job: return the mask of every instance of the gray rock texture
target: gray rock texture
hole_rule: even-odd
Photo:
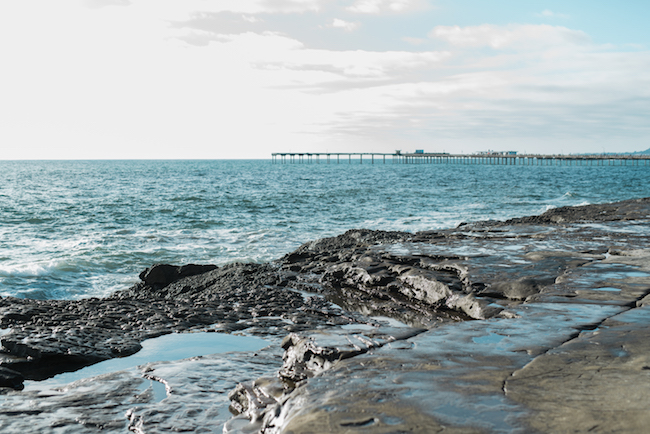
[[[283,433],[314,432],[459,432],[642,432],[650,422],[645,406],[650,393],[650,198],[609,204],[555,209],[538,216],[495,222],[466,223],[452,229],[417,233],[353,230],[336,237],[311,242],[269,264],[233,264],[222,267],[155,265],[141,274],[142,282],[104,299],[54,300],[0,299],[1,350],[0,355],[0,432],[9,432],[246,432]],[[208,355],[170,362],[159,362],[51,388],[38,381],[100,361],[138,353],[144,340],[165,334],[199,331],[248,334],[266,338],[270,346],[261,351]]]

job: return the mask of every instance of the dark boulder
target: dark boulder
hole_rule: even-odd
[[[16,371],[0,366],[0,388],[3,387],[11,388],[15,390],[22,390],[24,387],[23,383],[24,379],[23,375]]]
[[[181,266],[177,266],[166,264],[156,264],[151,267],[144,270],[139,276],[142,281],[147,285],[153,287],[162,288],[182,278],[196,275],[211,271],[218,267],[215,265],[205,265],[189,264]]]

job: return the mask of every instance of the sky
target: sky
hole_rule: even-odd
[[[635,152],[650,148],[650,1],[644,0],[599,1],[430,0],[3,0],[0,4],[0,159],[270,159],[273,152],[411,152],[418,148],[428,152],[471,153],[489,150],[543,153]]]

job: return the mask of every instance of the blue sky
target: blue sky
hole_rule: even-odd
[[[269,158],[272,152],[386,152],[421,149],[433,152],[469,153],[491,149],[535,153],[626,152],[650,149],[650,32],[646,23],[650,13],[650,2],[466,0],[58,0],[5,1],[0,4],[0,54],[4,60],[0,75],[0,140],[3,159],[104,158]]]

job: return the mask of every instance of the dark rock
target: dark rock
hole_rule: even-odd
[[[144,270],[139,276],[140,278],[146,285],[161,288],[166,286],[182,278],[204,273],[216,269],[216,265],[203,265],[189,264],[181,266],[175,266],[167,264],[156,264],[151,267]]]
[[[11,388],[17,390],[22,390],[24,387],[23,383],[24,379],[23,375],[16,371],[0,366],[0,388],[5,387]]]
[[[408,339],[426,331],[426,329],[408,328],[377,328],[364,333],[353,334],[334,331],[305,337],[292,333],[283,340],[281,345],[285,352],[283,358],[283,366],[279,373],[280,377],[294,384],[298,383],[319,373],[331,367],[333,363],[360,355],[381,347],[388,343]]]
[[[487,307],[508,308],[488,321],[470,321],[462,325],[442,324],[405,341],[403,346],[375,345],[366,337],[360,345],[354,334],[338,335],[340,341],[329,335],[291,335],[284,340],[284,364],[279,373],[286,383],[284,396],[265,402],[255,398],[259,393],[238,394],[254,403],[249,426],[238,421],[240,432],[432,432],[640,432],[649,420],[642,403],[648,389],[648,359],[650,355],[647,341],[650,274],[649,199],[552,211],[542,216],[483,224],[467,224],[453,230],[419,234],[399,245],[399,258],[390,245],[355,244],[350,235],[303,248],[298,255],[285,257],[284,269],[318,275],[324,295],[343,297],[335,302],[373,315],[381,302],[414,310],[450,308],[467,313],[477,309],[476,300]],[[329,260],[334,254],[321,246],[338,246],[339,263]],[[481,253],[454,257],[455,252],[474,250]],[[636,220],[634,225],[620,225],[627,220]],[[288,282],[295,286],[300,278]]]
[[[650,214],[650,198],[609,204],[559,209],[537,216],[500,222],[468,223],[453,229],[417,233],[352,230],[336,237],[309,242],[277,261],[268,264],[184,265],[158,264],[142,272],[140,283],[102,299],[64,300],[37,300],[0,298],[0,328],[10,330],[3,333],[0,363],[29,379],[41,379],[115,357],[124,357],[138,352],[143,340],[168,333],[204,330],[227,332],[240,331],[278,339],[292,333],[286,342],[285,365],[278,371],[284,384],[306,382],[347,360],[367,357],[393,344],[374,336],[325,333],[342,325],[359,324],[377,328],[378,316],[398,320],[418,330],[434,330],[463,321],[505,321],[522,315],[519,306],[533,306],[538,302],[627,308],[648,304],[647,284],[642,276],[635,280],[617,278],[630,270],[648,267],[648,235],[643,229]],[[263,402],[264,387],[252,386],[239,394]],[[621,229],[622,238],[616,226],[635,220],[638,224],[635,230]],[[367,424],[367,418],[344,422],[348,428]],[[617,289],[616,296],[604,296],[601,287]],[[609,270],[610,277],[594,278],[603,269]],[[322,332],[315,341],[313,330]],[[546,351],[536,347],[525,351]],[[390,361],[387,369],[397,369]]]
[[[640,199],[634,199],[618,202],[602,204],[594,204],[579,206],[570,206],[551,209],[538,216],[531,216],[507,220],[504,224],[567,224],[581,222],[624,221],[637,219],[646,217],[650,211],[650,198],[642,198]]]
[[[21,386],[7,378],[0,415],[0,431],[30,432],[32,417],[47,431],[55,427],[71,431],[200,432],[430,432],[438,429],[447,432],[571,432],[576,431],[635,432],[648,424],[642,398],[647,394],[650,356],[646,341],[650,300],[650,199],[553,210],[542,215],[500,222],[467,223],[452,229],[414,234],[359,230],[305,244],[289,255],[269,264],[232,264],[221,267],[158,265],[142,272],[142,282],[103,299],[65,300],[36,300],[0,298],[0,326],[3,330],[0,364],[18,378],[41,379],[107,359],[136,353],[143,340],[174,332],[200,331],[241,332],[263,336],[274,342],[271,351],[226,356],[208,363],[209,357],[147,365],[143,378],[164,384],[166,398],[154,403],[154,391],[138,373],[115,373],[69,386],[53,394],[10,390]],[[228,404],[237,417],[228,420]],[[283,337],[284,357],[278,344]]]

